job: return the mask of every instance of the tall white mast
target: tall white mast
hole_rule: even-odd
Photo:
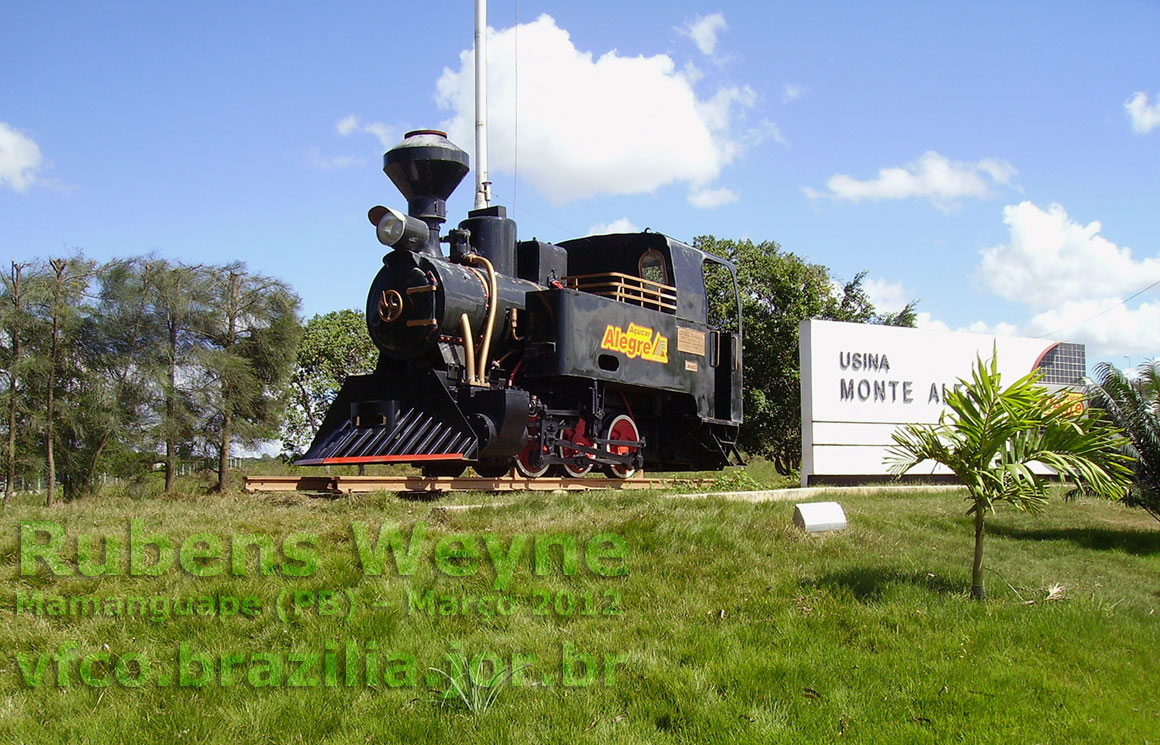
[[[475,148],[476,162],[475,166],[476,187],[474,207],[479,209],[488,207],[490,202],[490,187],[491,183],[488,179],[487,140],[487,83],[486,79],[487,45],[487,21],[486,0],[476,0],[475,5],[475,129]]]

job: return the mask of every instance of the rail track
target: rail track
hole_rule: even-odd
[[[339,495],[378,491],[392,491],[400,493],[436,493],[458,491],[506,492],[511,491],[543,491],[634,490],[663,488],[672,485],[675,480],[640,476],[627,479],[595,478],[528,478],[510,475],[496,478],[474,477],[429,477],[420,475],[404,476],[345,476],[305,475],[301,476],[259,476],[245,478],[245,491],[250,492],[294,492],[321,493]],[[681,484],[696,485],[701,481],[680,479]]]

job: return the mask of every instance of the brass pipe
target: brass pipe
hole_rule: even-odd
[[[498,305],[498,285],[494,268],[491,262],[482,256],[475,254],[469,254],[466,258],[471,263],[482,265],[486,270],[488,278],[488,289],[489,293],[486,325],[479,355],[479,362],[476,368],[478,385],[487,385],[487,364]]]
[[[469,319],[466,313],[461,315],[461,330],[465,354],[466,375],[466,379],[469,384],[475,384],[475,354],[471,328]]]
[[[516,341],[523,341],[524,339],[518,335],[517,331],[518,321],[518,308],[512,307],[510,313],[510,330],[511,338]]]

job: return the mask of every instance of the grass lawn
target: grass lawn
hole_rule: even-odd
[[[791,527],[792,504],[670,500],[645,492],[580,495],[456,495],[431,503],[374,494],[334,500],[294,496],[100,497],[47,509],[19,497],[3,512],[0,564],[0,742],[538,743],[771,742],[1160,743],[1160,614],[1160,526],[1142,512],[1096,501],[1055,502],[1039,518],[1003,510],[987,526],[987,602],[967,598],[973,534],[961,494],[840,496],[851,526],[845,532],[807,537]],[[515,672],[486,711],[469,711],[457,697],[444,699],[445,671],[461,681],[459,653],[484,669]],[[173,548],[144,547],[137,558],[142,567],[172,554],[174,565],[156,576],[130,576],[131,521],[140,520],[139,535],[166,538]],[[399,568],[387,549],[377,576],[360,561],[359,546],[372,551],[381,524],[399,527]],[[20,522],[58,524],[64,548],[47,547],[52,529],[26,530],[26,574],[21,574]],[[257,548],[244,549],[246,533],[269,536],[268,575],[260,573]],[[106,534],[119,538],[119,556],[101,577],[81,576],[102,569]],[[247,597],[262,608],[256,616],[227,610]],[[456,511],[442,506],[496,500],[496,507]],[[574,563],[550,537],[577,543]],[[141,614],[133,597],[159,604]],[[100,611],[85,615],[86,598],[96,598]]]

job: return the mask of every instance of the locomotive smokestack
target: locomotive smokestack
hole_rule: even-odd
[[[433,130],[417,130],[406,134],[403,141],[385,154],[383,170],[408,201],[408,214],[421,220],[429,226],[430,234],[424,253],[440,256],[439,241],[440,226],[446,221],[446,200],[469,171],[469,162],[467,153],[450,142],[444,132]]]

